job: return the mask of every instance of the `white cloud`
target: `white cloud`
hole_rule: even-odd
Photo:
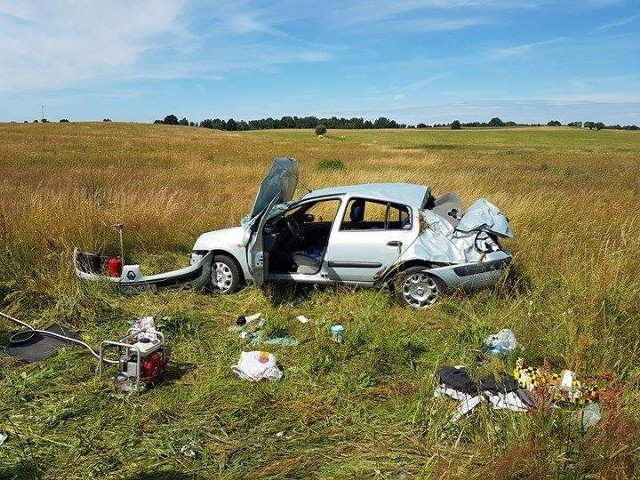
[[[214,8],[189,4],[184,0],[156,0],[152,3],[141,0],[111,0],[107,3],[84,0],[57,2],[38,0],[30,3],[15,1],[0,5],[0,92],[48,90],[79,86],[88,82],[204,77],[219,80],[221,74],[236,69],[259,69],[288,63],[321,62],[332,59],[334,55],[322,46],[309,46],[292,38],[285,32],[275,28],[273,21],[262,17],[258,10],[247,3],[239,2],[227,7],[221,5]],[[276,41],[264,41],[266,35]]]
[[[261,21],[247,14],[240,14],[238,15],[234,15],[227,19],[225,23],[230,28],[231,32],[238,34],[263,33],[283,38],[291,38],[285,33],[280,31],[264,22]]]
[[[379,25],[387,31],[402,32],[439,32],[460,30],[471,27],[493,24],[495,20],[486,17],[466,18],[450,18],[425,17],[408,20],[399,20],[391,22],[386,22]]]
[[[509,59],[522,56],[540,48],[549,45],[556,44],[563,41],[565,38],[556,38],[549,40],[501,48],[494,48],[488,49],[485,53],[485,57],[491,60],[498,60]]]
[[[336,17],[341,23],[354,24],[363,24],[383,21],[407,14],[427,11],[444,10],[451,11],[462,9],[466,12],[471,9],[475,9],[485,13],[489,10],[518,9],[528,9],[537,8],[544,0],[517,1],[495,0],[422,0],[386,1],[377,1],[356,2],[345,9],[338,9]]]
[[[635,15],[617,21],[601,25],[594,29],[596,31],[601,31],[613,29],[624,26],[628,25],[640,19],[640,15]]]
[[[169,45],[186,33],[178,25],[178,17],[182,1],[156,0],[150,9],[145,2],[119,1],[102,2],[80,1],[68,3],[40,1],[34,2],[12,2],[3,4],[0,8],[0,90],[8,91],[63,87],[77,81],[112,75],[135,64],[145,52]]]

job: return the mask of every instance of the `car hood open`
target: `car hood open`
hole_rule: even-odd
[[[285,157],[278,157],[274,159],[271,169],[262,182],[254,203],[251,213],[243,220],[243,224],[251,222],[256,217],[261,214],[272,201],[277,198],[275,203],[279,204],[288,202],[292,199],[296,189],[298,178],[298,164],[296,159]]]

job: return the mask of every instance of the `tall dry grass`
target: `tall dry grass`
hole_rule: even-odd
[[[162,318],[174,350],[174,377],[169,384],[139,399],[108,393],[108,381],[95,377],[92,360],[74,348],[38,365],[22,366],[0,357],[0,430],[10,431],[13,441],[0,448],[7,459],[0,468],[0,476],[56,478],[131,478],[140,466],[164,479],[181,472],[197,477],[393,477],[457,478],[477,475],[504,478],[615,478],[638,476],[640,341],[640,240],[637,208],[640,200],[640,137],[634,132],[558,129],[382,131],[331,131],[321,140],[308,131],[271,131],[228,133],[178,126],[102,124],[0,125],[0,296],[3,308],[40,326],[58,320],[83,330],[83,338],[93,344],[122,332],[131,317],[151,313]],[[501,288],[468,296],[456,295],[428,311],[414,312],[395,307],[383,292],[319,290],[303,299],[272,306],[257,289],[249,289],[226,299],[197,294],[169,293],[157,296],[119,297],[100,287],[81,286],[72,273],[72,248],[118,251],[114,222],[125,222],[126,253],[149,271],[182,266],[195,238],[204,231],[236,225],[251,207],[260,180],[278,154],[299,158],[301,175],[298,192],[332,185],[386,181],[429,184],[436,194],[455,190],[468,206],[476,197],[487,197],[509,215],[516,237],[506,245],[515,253],[513,278]],[[476,359],[482,337],[505,326],[514,329],[529,363],[549,362],[554,369],[572,368],[583,377],[611,375],[619,382],[599,426],[585,433],[575,428],[567,411],[536,412],[530,415],[501,414],[483,408],[454,426],[446,423],[453,406],[432,400],[433,374],[441,364],[467,364],[475,372],[511,367],[509,359],[478,365]],[[227,371],[245,345],[225,330],[238,314],[266,311],[271,331],[285,331],[304,341],[300,348],[276,351],[288,374],[280,384],[250,386],[234,380]],[[346,324],[348,343],[341,350],[326,342],[328,325],[335,322]],[[319,168],[320,160],[341,159],[344,170]],[[187,458],[178,453],[183,445],[192,444],[198,455]],[[299,312],[315,321],[307,328],[294,320]]]

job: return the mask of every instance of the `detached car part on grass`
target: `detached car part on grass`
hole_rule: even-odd
[[[94,253],[84,252],[75,249],[73,255],[76,276],[83,280],[110,282],[116,286],[122,294],[134,294],[149,291],[156,292],[168,289],[199,289],[205,287],[210,281],[211,269],[213,254],[203,255],[198,262],[194,262],[188,267],[160,274],[146,276],[142,272],[138,264],[120,266],[116,272],[109,268],[109,262],[115,258],[105,257]]]
[[[402,183],[379,183],[327,188],[309,192],[297,201],[292,201],[298,178],[297,160],[278,156],[262,183],[251,213],[241,221],[241,226],[204,233],[195,242],[191,256],[191,266],[202,265],[203,260],[213,255],[211,270],[211,287],[220,294],[231,294],[246,284],[262,285],[273,280],[312,284],[341,284],[375,287],[389,286],[400,304],[417,308],[429,307],[449,288],[475,289],[496,284],[513,257],[500,246],[499,238],[513,237],[509,221],[499,209],[486,200],[480,198],[464,213],[458,195],[450,192],[434,198],[429,187]]]

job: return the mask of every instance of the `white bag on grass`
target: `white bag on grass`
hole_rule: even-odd
[[[283,374],[276,364],[277,361],[276,356],[268,352],[258,351],[252,351],[248,352],[242,352],[238,364],[232,367],[233,372],[237,374],[242,379],[253,381],[259,381],[263,379],[274,380],[279,380]]]
[[[485,350],[489,353],[496,354],[503,354],[515,350],[519,345],[513,332],[509,329],[502,329],[497,333],[486,337],[483,342]]]

